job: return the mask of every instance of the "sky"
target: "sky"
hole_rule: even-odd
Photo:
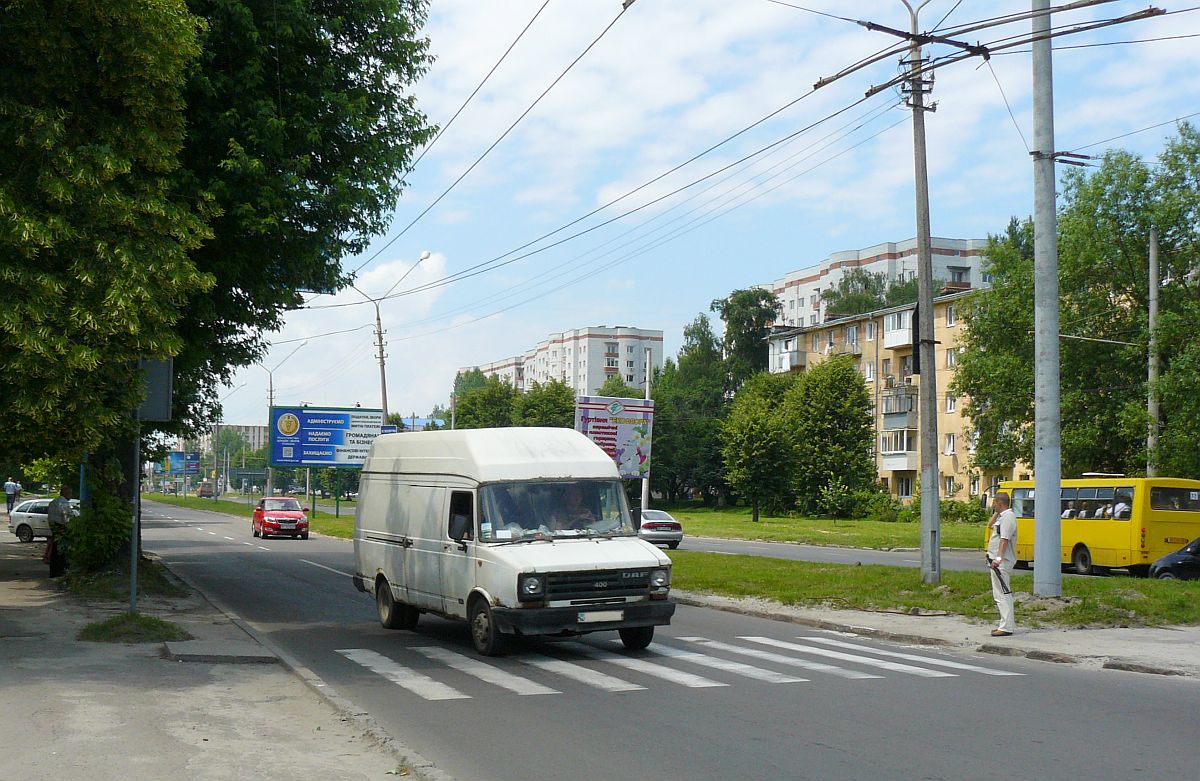
[[[813,91],[814,82],[897,43],[896,37],[818,12],[908,29],[908,14],[900,0],[638,0],[622,15],[620,0],[434,0],[424,32],[436,61],[412,91],[431,122],[443,127],[528,24],[528,30],[410,174],[387,235],[377,237],[363,255],[343,259],[344,270],[358,269],[354,289],[311,298],[306,308],[289,313],[262,364],[244,368],[220,394],[227,424],[266,423],[269,379],[278,405],[381,406],[372,299],[394,293],[378,305],[385,334],[388,409],[421,416],[448,400],[456,370],[523,353],[554,332],[599,325],[662,329],[667,358],[676,355],[685,326],[735,289],[766,283],[839,252],[915,236],[911,116],[894,88],[863,101],[865,91],[898,75],[898,54]],[[1055,39],[1054,68],[1055,149],[1098,155],[1124,148],[1152,161],[1180,118],[1200,111],[1200,3],[1170,0],[1157,5],[1177,13]],[[1025,141],[1032,142],[1030,47],[1021,45],[982,64],[977,57],[937,69],[926,119],[932,234],[950,238],[983,238],[1032,213],[1032,168]],[[1028,1],[930,0],[920,15],[920,29],[946,28],[1029,10]],[[1147,4],[1121,0],[1054,16],[1054,25],[1066,27],[1141,11]],[[595,40],[595,44],[462,181],[405,232],[406,227],[463,174]],[[1031,23],[1024,21],[963,35],[972,44],[1025,35]],[[668,176],[662,175],[777,110],[773,116]],[[482,274],[425,287],[484,263]],[[935,59],[954,51],[936,44],[924,52]]]

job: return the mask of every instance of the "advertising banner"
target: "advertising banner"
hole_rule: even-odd
[[[272,407],[270,413],[270,465],[280,467],[304,466],[319,467],[346,467],[361,468],[373,440],[380,435],[383,422],[382,410],[377,409],[345,408]]]
[[[167,473],[173,475],[190,475],[199,474],[200,455],[199,451],[171,451],[168,455],[166,466]]]
[[[653,400],[585,396],[577,398],[576,405],[575,428],[587,436],[613,458],[622,478],[644,478],[649,476],[653,420]]]

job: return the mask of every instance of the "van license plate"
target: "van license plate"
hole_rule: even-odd
[[[583,623],[604,622],[621,621],[624,617],[624,610],[616,610],[614,611],[602,611],[578,612],[578,622]]]

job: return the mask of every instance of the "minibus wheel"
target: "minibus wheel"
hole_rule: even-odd
[[[477,597],[471,602],[469,622],[473,644],[477,652],[485,656],[495,656],[503,654],[506,646],[506,638],[496,627],[490,606],[484,598]]]
[[[1072,564],[1077,574],[1085,575],[1089,575],[1093,573],[1092,556],[1089,549],[1084,545],[1079,545],[1073,550],[1072,557]]]

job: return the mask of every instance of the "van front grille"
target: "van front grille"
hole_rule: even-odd
[[[556,572],[548,573],[547,586],[547,596],[549,600],[577,600],[646,595],[649,591],[650,569],[619,569],[611,570],[572,572]]]

